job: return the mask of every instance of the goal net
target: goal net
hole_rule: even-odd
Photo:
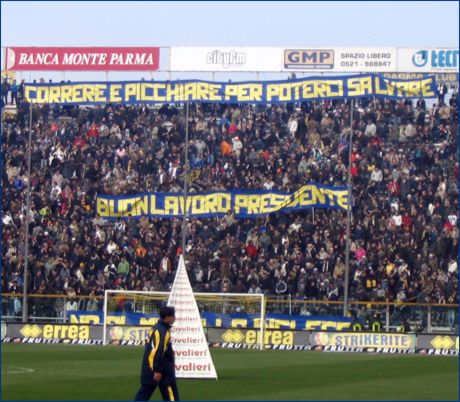
[[[142,291],[106,290],[104,300],[103,336],[105,344],[136,344],[141,345],[147,337],[149,329],[158,321],[160,308],[168,304],[170,292]],[[195,293],[194,295],[200,314],[201,321],[208,343],[219,343],[216,334],[220,334],[223,330],[250,329],[256,334],[257,344],[263,349],[264,332],[265,298],[263,294],[196,293]],[[175,303],[171,304],[176,307]]]

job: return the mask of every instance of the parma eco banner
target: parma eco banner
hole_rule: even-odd
[[[218,191],[189,194],[186,198],[186,215],[190,217],[207,217],[222,216],[231,210],[237,218],[254,218],[264,215],[277,212],[287,212],[309,208],[331,208],[347,210],[348,192],[345,187],[333,187],[316,184],[309,184],[292,193],[285,193],[277,191],[263,190],[244,190]],[[99,195],[96,202],[97,214],[103,218],[140,217],[144,216],[169,218],[182,217],[184,213],[184,196],[180,193],[157,193],[153,192],[127,196],[115,196]]]
[[[436,98],[436,83],[434,77],[409,80],[390,79],[376,74],[336,77],[316,77],[279,81],[252,81],[235,83],[231,82],[214,82],[198,80],[172,81],[150,81],[51,83],[25,84],[25,98],[30,102],[37,104],[85,105],[120,104],[155,104],[179,102],[231,103],[267,104],[316,100],[354,98],[374,96],[395,99],[418,98]]]

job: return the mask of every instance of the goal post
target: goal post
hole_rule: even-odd
[[[227,329],[247,328],[257,331],[259,348],[264,349],[265,319],[265,294],[228,293],[193,293],[200,313],[202,325],[206,329],[214,328]],[[150,291],[106,290],[104,294],[103,321],[103,345],[110,343],[108,336],[111,327],[121,328],[126,327],[142,327],[149,328],[157,322],[160,308],[167,305],[171,292]]]

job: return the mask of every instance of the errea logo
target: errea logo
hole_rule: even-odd
[[[237,330],[228,330],[222,335],[222,339],[226,342],[231,343],[238,343],[244,340],[245,338],[244,334],[241,331]]]
[[[42,331],[37,325],[30,325],[28,324],[21,328],[20,333],[25,337],[36,338],[41,335]]]
[[[455,343],[453,339],[449,336],[437,336],[431,341],[431,345],[437,349],[451,349],[454,345]]]

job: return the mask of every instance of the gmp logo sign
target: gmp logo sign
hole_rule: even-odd
[[[332,69],[334,66],[334,51],[325,49],[315,50],[310,50],[288,49],[284,51],[284,67],[287,69],[311,70],[318,69]]]

